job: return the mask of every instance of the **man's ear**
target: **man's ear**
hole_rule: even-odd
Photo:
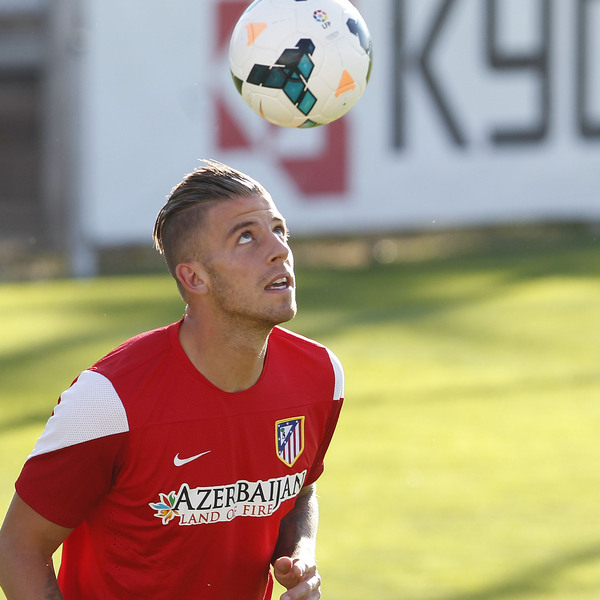
[[[208,275],[202,264],[194,260],[193,262],[179,263],[176,268],[176,276],[182,287],[190,294],[198,295],[199,294],[206,294],[208,291]]]

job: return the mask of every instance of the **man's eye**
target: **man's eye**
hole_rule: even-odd
[[[284,239],[286,239],[289,237],[288,233],[284,227],[279,226],[274,228],[274,232],[278,235]]]
[[[239,240],[239,244],[245,244],[253,240],[253,236],[252,236],[251,232],[247,231],[241,234]]]

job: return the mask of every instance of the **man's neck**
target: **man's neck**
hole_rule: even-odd
[[[214,324],[208,325],[187,313],[179,331],[179,339],[184,351],[199,372],[214,385],[225,392],[239,392],[252,387],[260,378],[264,364],[268,339],[270,331],[258,331],[236,330],[232,328],[220,328]]]

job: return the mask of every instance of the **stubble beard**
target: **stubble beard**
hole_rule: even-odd
[[[206,268],[210,273],[211,291],[221,314],[236,329],[268,333],[276,326],[289,321],[295,317],[297,309],[295,290],[290,291],[291,299],[286,296],[281,296],[281,303],[274,305],[266,306],[266,300],[261,306],[259,299],[254,307],[246,302],[240,296],[239,291],[234,289],[211,267]]]

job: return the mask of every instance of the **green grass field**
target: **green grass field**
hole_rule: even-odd
[[[600,597],[600,350],[600,242],[591,232],[577,230],[556,239],[478,247],[446,257],[341,270],[300,268],[298,273],[300,314],[290,328],[327,343],[343,361],[347,374],[346,403],[320,486],[321,508],[319,555],[325,600],[589,600]],[[10,500],[16,476],[62,389],[83,369],[128,336],[178,319],[183,309],[171,280],[164,275],[0,285],[0,517]]]

